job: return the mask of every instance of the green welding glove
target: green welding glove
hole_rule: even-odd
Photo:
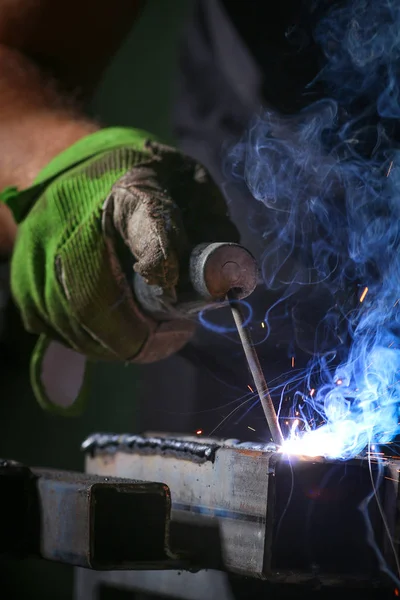
[[[226,206],[222,196],[202,167],[176,150],[160,143],[144,132],[122,128],[113,128],[99,131],[79,141],[53,160],[40,174],[32,187],[24,191],[6,189],[1,198],[9,205],[20,225],[11,265],[11,290],[27,330],[40,336],[31,360],[31,377],[33,389],[40,404],[60,414],[79,414],[86,398],[89,361],[108,360],[143,363],[162,359],[179,350],[192,336],[195,324],[185,319],[160,323],[143,314],[132,293],[133,271],[140,273],[149,284],[154,284],[173,294],[181,274],[181,267],[193,246],[201,242],[238,241],[237,231],[228,218]]]

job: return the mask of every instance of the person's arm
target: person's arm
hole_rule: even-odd
[[[81,109],[81,103],[89,97],[109,60],[118,48],[138,15],[143,4],[142,0],[73,0],[56,2],[52,0],[3,0],[0,7],[0,190],[8,186],[15,186],[21,189],[30,186],[38,173],[51,159],[74,142],[97,129],[99,125],[87,119]],[[0,206],[0,256],[10,254],[16,233],[16,227],[7,206]]]
[[[229,219],[224,198],[203,167],[173,148],[165,146],[150,133],[130,128],[103,128],[86,117],[78,103],[89,96],[106,63],[128,30],[142,3],[134,0],[0,0],[0,188],[11,187],[1,198],[11,209],[18,223],[18,234],[5,205],[3,209],[3,242],[12,253],[10,276],[11,292],[26,330],[39,336],[30,365],[32,388],[41,405],[62,414],[77,412],[86,397],[85,356],[92,361],[153,362],[169,356],[184,346],[194,334],[195,322],[171,308],[171,319],[164,321],[148,316],[136,297],[133,282],[137,277],[161,289],[170,303],[178,299],[178,292],[188,279],[187,269],[191,249],[201,243],[238,241],[237,231]],[[54,349],[62,366],[60,373],[54,368]],[[70,387],[77,377],[79,385]]]

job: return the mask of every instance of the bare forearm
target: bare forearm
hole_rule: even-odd
[[[86,117],[80,106],[81,102],[89,97],[109,60],[119,46],[138,15],[143,4],[142,0],[77,0],[2,0],[0,7],[0,189],[9,186],[15,186],[21,189],[30,186],[38,173],[53,157],[82,137],[96,130],[100,126]],[[0,210],[0,256],[10,253],[17,229],[8,210],[4,205]]]
[[[9,185],[24,187],[30,184],[38,172],[53,156],[84,135],[94,130],[97,126],[89,121],[79,109],[79,103],[88,98],[110,59],[117,49],[137,18],[143,5],[143,0],[2,0],[0,4],[0,142],[2,150],[0,160],[0,188]]]
[[[0,44],[19,51],[43,69],[47,71],[67,89],[83,95],[90,94],[97,83],[106,65],[116,51],[138,17],[145,2],[144,0],[0,0]]]
[[[82,137],[97,129],[99,125],[88,120],[69,97],[58,90],[56,82],[45,76],[37,66],[19,52],[0,46],[0,191],[8,186],[15,186],[20,189],[30,186],[39,172],[54,156]],[[12,251],[17,229],[10,212],[7,207],[0,205],[0,258],[9,255]]]
[[[24,188],[30,185],[40,170],[57,154],[79,138],[96,129],[97,125],[86,118],[70,98],[57,89],[57,83],[43,74],[40,69],[29,59],[15,50],[0,46],[0,149],[0,189],[10,185],[20,188]]]

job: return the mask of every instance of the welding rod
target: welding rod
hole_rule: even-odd
[[[248,250],[238,244],[218,242],[198,245],[192,250],[190,258],[189,276],[191,284],[200,301],[172,306],[162,298],[162,290],[156,286],[150,286],[136,272],[134,280],[135,295],[143,309],[161,320],[178,315],[192,315],[204,309],[205,302],[216,307],[225,305],[221,300],[227,299],[230,305],[243,348],[249,369],[253,378],[274,443],[278,445],[282,445],[283,439],[278,420],[250,333],[240,307],[239,301],[252,293],[257,285],[257,267],[255,259]]]
[[[273,441],[279,446],[283,444],[283,438],[278,419],[269,391],[258,357],[255,347],[252,340],[249,328],[245,325],[245,319],[239,302],[232,291],[228,293],[228,298],[232,313],[246,358],[248,366],[254,381]]]

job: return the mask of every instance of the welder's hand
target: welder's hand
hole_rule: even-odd
[[[178,283],[181,266],[187,261],[191,249],[196,245],[204,242],[223,241],[238,241],[238,232],[227,216],[227,208],[222,195],[202,166],[170,147],[149,141],[145,147],[147,155],[143,160],[115,183],[104,206],[106,235],[112,237],[113,229],[120,235],[134,260],[133,269],[143,277],[148,284],[160,286],[163,290],[174,289]]]
[[[190,339],[195,326],[187,320],[157,323],[143,314],[133,296],[132,281],[134,269],[149,282],[168,290],[174,290],[191,247],[201,242],[237,241],[237,231],[228,218],[223,198],[203,168],[174,149],[149,140],[149,136],[141,132],[117,129],[100,131],[82,140],[53,160],[39,177],[34,187],[7,200],[20,224],[12,261],[11,274],[12,291],[27,330],[41,335],[31,365],[33,387],[40,402],[63,413],[77,397],[76,387],[65,371],[67,364],[74,365],[74,373],[83,376],[82,358],[143,362],[155,361],[176,352]],[[63,378],[56,377],[55,365],[66,353],[69,361],[64,363],[64,381],[60,398],[56,403],[51,397]]]

